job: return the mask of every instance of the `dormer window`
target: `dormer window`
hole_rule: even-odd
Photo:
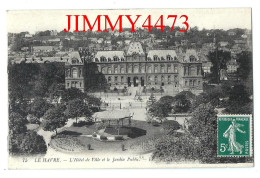
[[[103,62],[107,61],[106,60],[106,59],[103,55],[101,58],[100,56],[100,61]]]
[[[191,55],[190,58],[190,62],[195,62],[196,60],[195,56]]]
[[[166,57],[168,61],[172,60],[172,57],[170,55],[166,55],[168,56]]]
[[[175,55],[174,59],[176,62],[178,60],[176,56]]]
[[[99,62],[98,58],[95,58],[95,62]]]
[[[116,56],[114,56],[113,59],[113,61],[119,61],[119,58]]]
[[[154,55],[153,58],[154,61],[158,61],[159,59],[160,58],[156,55]]]
[[[124,58],[122,56],[121,61],[124,61]]]
[[[74,57],[71,61],[73,65],[74,64],[79,63],[79,60],[75,58]]]
[[[111,58],[108,58],[108,62],[111,62]]]

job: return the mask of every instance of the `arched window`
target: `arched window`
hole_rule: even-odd
[[[158,66],[154,66],[154,72],[157,73],[158,71]]]
[[[101,70],[101,73],[105,74],[106,72],[106,68],[104,66]]]
[[[141,69],[141,73],[145,73],[145,66],[142,66]]]
[[[162,74],[161,79],[162,83],[164,80],[164,76]]]
[[[72,78],[77,78],[78,76],[78,72],[76,68],[75,68],[73,69],[72,70]]]
[[[178,73],[178,69],[176,65],[174,67],[174,73]]]
[[[147,72],[150,73],[152,73],[152,67],[150,66],[148,66]]]
[[[171,64],[167,65],[167,70],[169,74],[171,71],[171,65],[169,65]]]
[[[129,66],[128,69],[128,73],[132,73],[132,66]]]
[[[114,73],[118,73],[118,67],[116,65],[114,68]]]
[[[134,66],[134,73],[139,73],[139,66]]]
[[[108,62],[111,62],[111,58],[108,58]]]
[[[82,70],[80,69],[79,69],[79,76],[80,78],[82,74]]]
[[[164,73],[165,72],[165,68],[162,64],[161,68],[161,72]]]
[[[154,78],[155,85],[156,85],[158,81],[158,77],[156,75]]]
[[[121,67],[121,73],[125,73],[125,68],[123,67]]]
[[[197,66],[197,75],[200,75],[201,73],[201,71],[200,66]]]
[[[70,69],[67,69],[66,73],[66,77],[70,77]]]
[[[112,67],[108,67],[108,74],[111,74],[112,73],[111,68]]]

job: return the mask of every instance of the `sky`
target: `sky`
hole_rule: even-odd
[[[67,15],[87,15],[89,20],[92,25],[98,15],[108,15],[113,25],[115,23],[119,15],[132,15],[131,17],[134,21],[137,15],[142,15],[138,20],[136,24],[137,27],[141,27],[148,15],[151,15],[151,23],[153,26],[162,14],[164,18],[164,25],[172,26],[173,19],[167,19],[167,15],[177,15],[175,26],[179,26],[184,27],[182,23],[184,20],[184,18],[179,19],[181,15],[188,15],[188,22],[191,27],[197,26],[200,30],[204,28],[207,29],[222,29],[226,30],[234,28],[242,28],[251,29],[251,8],[216,8],[214,9],[134,9],[112,10],[29,10],[7,11],[7,31],[13,33],[17,33],[27,31],[33,34],[38,31],[51,30],[55,30],[60,31],[67,27],[68,21]],[[123,17],[123,28],[131,27],[131,25],[126,17]],[[79,30],[82,30],[83,23],[83,19],[79,18]],[[104,18],[101,18],[101,29],[104,29]],[[75,30],[73,25],[71,30]],[[74,26],[74,20],[72,22]]]

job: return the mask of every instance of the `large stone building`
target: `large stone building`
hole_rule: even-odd
[[[71,52],[69,56],[69,57],[65,63],[65,87],[66,89],[74,87],[80,89],[83,93],[84,91],[84,77],[83,73],[84,69],[84,60],[80,58],[79,52]]]
[[[141,42],[131,42],[127,50],[123,51],[98,51],[93,60],[98,66],[99,71],[104,75],[111,89],[118,88],[116,89],[129,88],[139,88],[141,92],[142,88],[152,89],[158,89],[163,88],[168,94],[179,92],[185,90],[198,91],[202,91],[202,63],[195,50],[186,50],[186,52],[177,54],[175,50],[154,50],[144,51]]]

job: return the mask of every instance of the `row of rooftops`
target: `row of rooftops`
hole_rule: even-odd
[[[174,61],[174,60],[182,62],[200,62],[202,61],[200,56],[198,56],[196,50],[190,49],[192,50],[186,50],[186,52],[177,55],[176,51],[174,50],[151,50],[147,53],[147,57],[148,61],[154,61],[156,57],[156,61]],[[80,56],[79,52],[77,51],[72,51],[74,52],[70,52],[68,56],[58,57],[27,57],[23,57],[19,59],[14,60],[13,62],[16,63],[20,63],[24,61],[28,63],[36,63],[57,62],[64,62],[70,64],[79,64],[79,65],[84,63],[84,57]],[[101,57],[102,58],[106,59],[106,61],[114,61],[115,56],[118,60],[116,61],[126,61],[125,58],[126,57],[124,51],[99,51],[94,55],[93,62],[97,62],[101,61]]]

